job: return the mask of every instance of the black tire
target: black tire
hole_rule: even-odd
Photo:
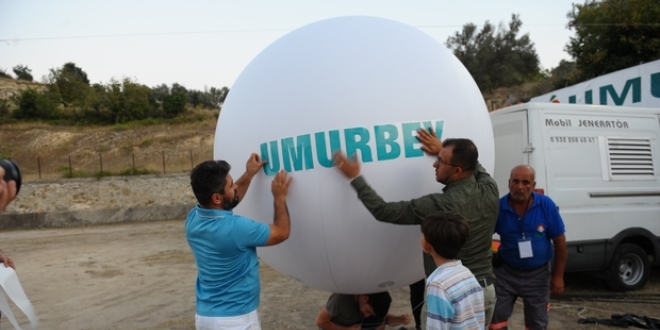
[[[621,244],[616,249],[608,268],[609,278],[605,281],[609,288],[615,291],[627,291],[640,289],[645,286],[650,274],[650,263],[649,258],[644,249],[634,244]]]

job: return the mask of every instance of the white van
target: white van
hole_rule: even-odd
[[[536,171],[536,190],[555,200],[565,224],[568,253],[567,271],[594,271],[604,278],[610,288],[619,291],[639,289],[645,285],[649,277],[651,265],[660,265],[660,108],[648,108],[545,103],[525,103],[495,111],[490,114],[495,136],[495,164],[494,177],[499,187],[500,197],[508,193],[508,180],[511,168],[521,164],[531,165]]]

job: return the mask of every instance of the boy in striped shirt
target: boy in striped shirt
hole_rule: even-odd
[[[484,329],[485,316],[483,290],[472,273],[455,258],[467,239],[469,232],[467,221],[461,216],[454,212],[440,212],[428,216],[422,223],[422,233],[421,244],[424,251],[432,256],[437,266],[436,270],[427,278],[426,298],[427,312],[426,326],[429,330],[452,329]]]

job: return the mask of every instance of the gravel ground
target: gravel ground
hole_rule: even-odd
[[[182,220],[143,223],[132,223],[95,227],[14,231],[0,233],[2,250],[15,260],[19,278],[39,317],[41,329],[194,329],[195,300],[194,291],[196,271],[193,258],[185,240]],[[566,274],[566,296],[573,299],[552,301],[550,329],[602,329],[606,326],[576,324],[578,317],[609,318],[611,314],[631,313],[660,318],[660,269],[654,268],[650,282],[644,289],[625,296],[602,296],[614,294],[594,280],[582,274]],[[315,329],[314,320],[330,293],[311,288],[284,276],[262,263],[261,272],[262,287],[260,313],[263,330],[290,329]],[[392,291],[393,303],[391,313],[410,313],[407,287]],[[518,303],[511,321],[511,329],[522,329],[522,307]],[[26,318],[16,308],[14,312],[23,327],[29,328]],[[4,316],[0,322],[0,328],[12,328]]]

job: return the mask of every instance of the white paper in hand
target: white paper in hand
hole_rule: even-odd
[[[9,297],[22,312],[26,315],[30,322],[32,329],[36,329],[38,325],[38,320],[33,307],[22,288],[14,269],[4,266],[4,264],[0,264],[0,285]],[[21,330],[14,316],[4,293],[0,289],[0,310],[9,320],[15,328]]]

